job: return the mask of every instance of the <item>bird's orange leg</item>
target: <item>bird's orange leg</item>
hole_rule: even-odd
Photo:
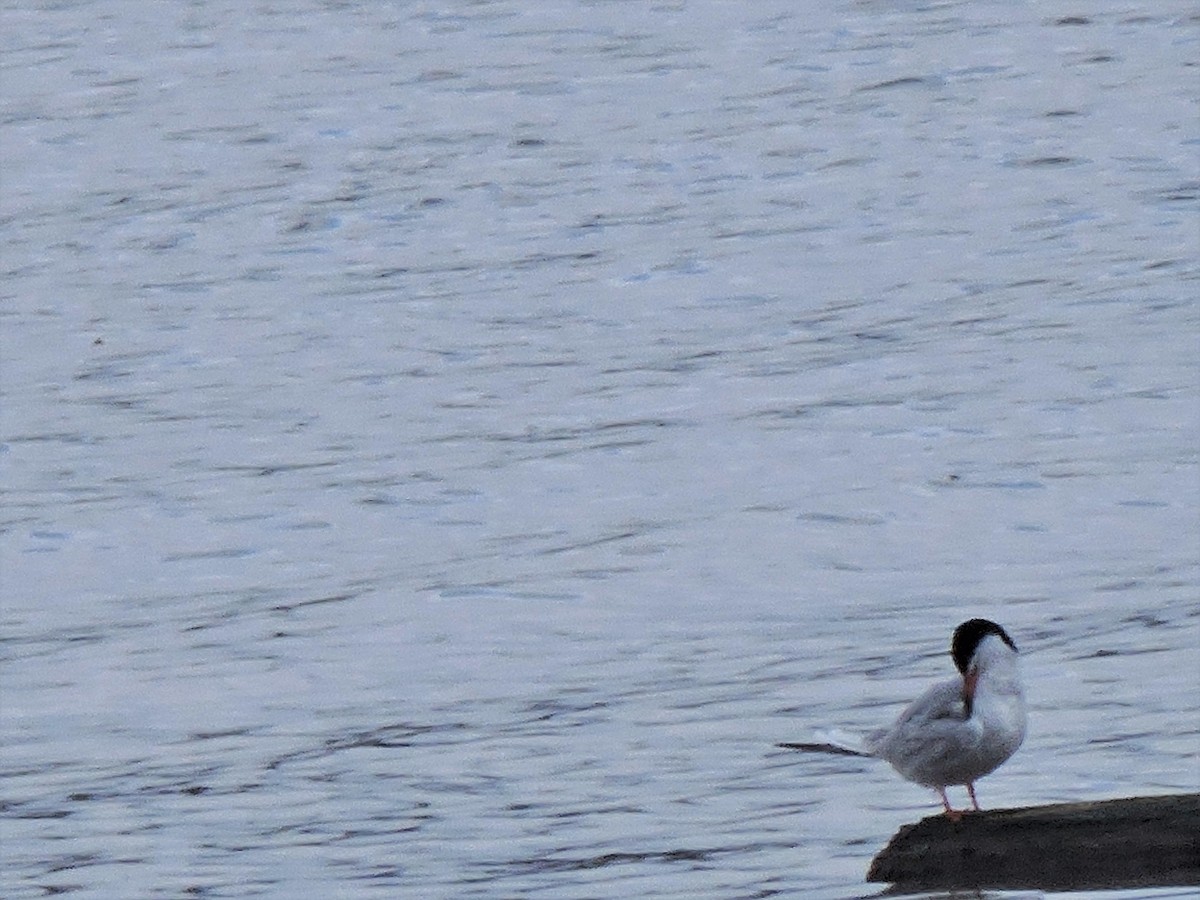
[[[968,792],[975,811],[981,811],[981,808],[976,797],[973,783],[968,783],[967,786]]]
[[[950,804],[944,788],[938,788],[939,792],[946,816],[953,821],[957,821],[961,819],[962,813],[954,810]]]

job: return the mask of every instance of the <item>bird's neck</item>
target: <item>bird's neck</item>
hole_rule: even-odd
[[[980,646],[976,654],[975,662],[978,672],[975,688],[975,695],[991,694],[1020,695],[1022,691],[1019,671],[1017,654],[999,639],[987,638]]]

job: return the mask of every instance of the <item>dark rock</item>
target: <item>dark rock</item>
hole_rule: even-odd
[[[941,814],[901,828],[870,866],[867,881],[888,882],[905,888],[964,889],[980,888],[1062,890],[1095,890],[1140,887],[1200,885],[1200,794],[1179,794],[969,813],[957,821]]]

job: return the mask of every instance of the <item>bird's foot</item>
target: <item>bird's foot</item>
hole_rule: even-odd
[[[944,814],[952,821],[957,822],[961,820],[963,813],[959,811],[954,810],[950,804],[944,788],[940,788],[939,791],[944,810]]]

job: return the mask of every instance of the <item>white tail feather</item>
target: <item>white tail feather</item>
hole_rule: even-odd
[[[861,736],[835,729],[814,732],[815,741],[811,742],[779,743],[779,748],[808,752],[869,757],[874,755],[867,747],[865,740]]]
[[[872,755],[866,744],[864,736],[839,729],[825,729],[814,732],[817,741],[829,744],[850,753],[866,756]]]

